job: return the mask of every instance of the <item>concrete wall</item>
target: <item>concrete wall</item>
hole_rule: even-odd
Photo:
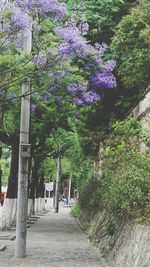
[[[104,211],[102,213],[98,213],[92,218],[87,232],[91,241],[96,244],[101,253],[106,257],[108,261],[108,265],[112,267],[150,267],[150,225],[132,224],[112,217]],[[140,119],[142,127],[145,129],[150,129],[150,91],[148,91],[143,100],[137,104],[133,110],[131,111],[131,115],[139,119]],[[141,150],[145,148],[144,144],[141,143]],[[84,222],[86,221],[84,217]]]
[[[136,224],[138,225],[126,224],[125,224],[122,229],[122,230],[115,243],[115,245],[111,252],[109,256],[110,261],[112,260],[114,263],[113,267],[150,267],[150,226],[142,225]],[[149,129],[150,131],[150,90],[149,90],[142,101],[140,101],[132,111],[132,115],[140,120],[142,128],[145,129]],[[146,149],[145,143],[141,143],[141,149],[142,151]]]
[[[109,256],[109,262],[115,263],[111,266],[113,267],[149,267],[150,265],[150,226],[143,225],[139,225],[125,224],[116,242],[114,247]]]
[[[139,118],[145,117],[147,113],[148,114],[150,111],[150,90],[149,90],[143,99],[143,100],[140,101],[135,107],[132,111],[131,113],[132,113],[134,117]]]

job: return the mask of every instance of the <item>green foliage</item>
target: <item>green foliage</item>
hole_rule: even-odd
[[[111,137],[111,146],[106,148],[104,154],[105,158],[103,166],[103,182],[102,180],[104,191],[103,196],[103,200],[107,209],[116,215],[123,215],[127,217],[136,218],[141,217],[143,220],[147,218],[150,211],[150,163],[149,156],[147,152],[144,153],[140,152],[140,148],[139,139],[141,133],[139,125],[139,122],[131,118],[123,122],[115,124],[114,128],[115,128],[113,135]],[[114,143],[112,146],[112,139]]]
[[[101,179],[97,181],[89,179],[83,184],[80,190],[79,201],[81,209],[98,209],[105,208],[110,214],[114,214],[116,216],[124,216],[133,220],[147,223],[149,219],[150,207],[150,153],[148,149],[143,152],[140,151],[140,143],[139,141],[142,135],[142,131],[138,122],[134,118],[130,118],[124,121],[115,123],[112,134],[105,144],[105,148],[103,152],[103,162],[102,167],[103,175]],[[149,138],[150,136],[150,130],[149,132]]]
[[[104,188],[108,187],[103,196],[105,204],[108,211],[116,215],[123,215],[127,217],[134,218],[139,217],[147,218],[149,214],[150,210],[150,197],[149,193],[150,185],[150,179],[149,172],[150,174],[149,162],[135,153],[134,152],[134,156],[126,152],[126,158],[122,158],[122,162],[118,161],[117,160],[117,164],[113,164],[107,161],[107,167],[105,168],[103,184]]]
[[[12,110],[8,110],[5,115],[4,122],[4,127],[3,125],[5,132],[6,132],[10,135],[15,134],[13,133],[18,133],[19,131],[19,110],[13,108],[15,107],[11,106]]]
[[[139,89],[145,88],[149,85],[150,79],[149,73],[150,65],[150,55],[149,51],[150,41],[150,15],[149,17],[150,9],[150,2],[146,0],[140,2],[138,6],[132,9],[131,14],[124,17],[118,25],[117,27],[118,29],[113,39],[111,46],[112,50],[116,56],[118,63],[118,72],[125,86],[129,88],[135,86]]]
[[[71,12],[74,11],[76,16],[75,15],[75,19],[79,22],[83,22],[87,21],[90,25],[89,38],[92,41],[108,42],[109,43],[111,39],[114,34],[116,26],[121,19],[123,15],[127,13],[127,11],[132,4],[132,2],[130,5],[130,1],[124,0],[126,1],[120,0],[98,0],[94,1],[90,0],[75,1],[69,0],[70,1],[66,1],[69,9]]]
[[[126,134],[131,136],[131,135],[133,136],[140,133],[141,131],[141,127],[140,123],[136,118],[132,117],[130,117],[130,118],[124,121],[118,121],[113,125],[114,133],[114,134],[121,135],[126,135]]]
[[[94,211],[100,208],[102,204],[101,201],[101,195],[102,197],[101,190],[101,182],[96,180],[90,179],[89,178],[86,182],[82,182],[82,184],[79,191],[79,203],[82,210],[86,210],[86,208],[89,212],[93,210],[95,210]]]
[[[80,213],[80,208],[79,204],[77,204],[71,208],[71,216],[75,218],[79,217]]]
[[[83,157],[78,161],[76,157],[76,161],[72,161],[72,165],[70,166],[72,166],[73,176],[73,180],[75,180],[78,186],[79,186],[86,181],[86,179],[90,178],[93,174],[93,164],[92,160],[86,159]]]
[[[63,157],[61,163],[62,170],[63,174],[65,174],[69,176],[69,175],[71,172],[72,171],[71,166],[71,162],[69,158]]]
[[[43,161],[40,167],[40,174],[44,174],[45,180],[45,181],[49,182],[47,181],[53,181],[56,175],[56,163],[54,159],[49,157],[46,157]]]
[[[148,148],[149,146],[150,148],[150,123],[148,120],[146,127],[142,129],[141,139],[143,143],[144,142]]]
[[[10,169],[10,158],[4,158],[0,159],[0,164],[2,172],[2,184],[3,186],[7,186],[9,173]]]

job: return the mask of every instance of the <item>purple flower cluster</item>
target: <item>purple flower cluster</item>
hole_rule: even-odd
[[[95,92],[91,90],[92,91],[85,92],[84,95],[83,93],[81,97],[84,103],[84,105],[91,104],[92,103],[100,100],[100,95]]]
[[[30,106],[31,112],[34,112],[36,108],[36,105],[35,104],[31,104],[31,108]]]
[[[108,45],[104,43],[101,45],[97,43],[93,46],[87,43],[86,39],[84,37],[85,33],[87,34],[89,27],[87,23],[83,23],[78,27],[77,27],[75,22],[71,20],[66,23],[65,27],[58,27],[54,30],[57,35],[62,41],[62,43],[59,48],[60,52],[67,55],[72,53],[76,53],[77,57],[82,58],[89,58],[93,57],[94,59],[96,56],[95,63],[97,64],[102,63],[102,59],[101,58],[105,51],[108,47]]]
[[[34,5],[34,1],[32,0],[22,0],[24,1],[20,0],[16,0],[16,2],[17,6],[18,6],[23,10],[28,11],[32,9]]]
[[[58,18],[65,15],[66,13],[66,7],[65,3],[59,3],[58,0],[39,0],[35,2],[38,4],[38,8],[40,5],[40,9],[41,13],[50,13],[52,16],[54,13],[57,14]]]
[[[57,0],[23,0],[16,0],[17,5],[23,10],[27,10],[25,11],[27,12],[31,11],[35,13],[42,14],[49,13],[51,15],[55,17],[57,14],[57,18],[58,18],[65,15],[66,13],[66,7],[65,3],[61,3]]]
[[[79,25],[79,29],[80,29],[83,36],[87,35],[87,34],[89,30],[89,24],[86,22],[84,22]]]
[[[73,99],[74,104],[76,104],[78,106],[84,106],[84,104],[83,100],[79,99],[81,98],[75,97]]]
[[[89,87],[88,93],[85,94],[85,97],[79,97],[76,95],[79,91],[79,84],[68,86],[67,90],[70,94],[74,95],[74,103],[81,106],[84,103],[91,103],[100,99],[100,95],[102,94],[102,90],[107,88],[110,89],[116,87],[116,81],[115,77],[112,73],[116,65],[116,60],[109,60],[105,62],[103,61],[102,57],[104,53],[108,47],[108,45],[104,43],[101,44],[97,43],[93,46],[89,44],[87,44],[86,40],[81,32],[83,31],[87,33],[88,29],[88,24],[85,23],[77,27],[74,21],[69,21],[64,28],[58,26],[55,31],[58,36],[62,41],[62,43],[59,48],[59,51],[63,54],[69,55],[71,54],[75,54],[77,58],[82,59],[83,64],[83,68],[85,72],[86,77],[89,81],[89,85],[85,87]],[[99,95],[94,91],[99,89]]]
[[[58,87],[54,86],[53,86],[51,90],[51,94],[55,94],[59,89]]]
[[[57,97],[55,101],[56,103],[56,104],[60,105],[62,102],[62,97]]]
[[[26,13],[22,14],[21,10],[17,8],[16,7],[14,11],[16,11],[11,15],[11,19],[12,27],[18,30],[22,30],[28,28],[29,26],[29,18],[27,14]]]
[[[96,89],[100,88],[104,89],[109,88],[107,89],[115,88],[116,86],[116,80],[113,74],[109,73],[104,74],[106,73],[104,73],[98,72],[90,76],[90,81],[92,85],[93,88],[98,88]]]
[[[69,55],[72,53],[72,48],[67,44],[63,43],[59,46],[59,50],[62,54]]]
[[[75,85],[70,85],[67,87],[67,91],[72,95],[74,95],[79,92],[83,92],[87,90],[87,87],[88,83],[86,82],[80,82],[82,83],[73,84]]]
[[[104,52],[108,47],[106,43],[101,44],[97,43],[94,46],[87,43],[85,36],[88,32],[90,26],[85,22],[77,27],[76,23],[72,20],[68,20],[64,26],[57,26],[54,31],[61,42],[59,48],[60,56],[57,51],[58,58],[60,57],[61,62],[59,70],[44,69],[43,73],[49,78],[54,86],[50,88],[50,92],[39,97],[40,100],[45,101],[52,97],[52,94],[55,94],[62,85],[62,78],[67,75],[65,67],[69,61],[69,68],[72,58],[68,55],[73,55],[79,64],[79,72],[81,67],[84,73],[84,77],[87,82],[77,82],[75,85],[73,79],[71,79],[71,85],[67,85],[67,91],[71,96],[75,104],[79,106],[87,105],[100,100],[103,90],[107,88],[110,89],[116,87],[116,80],[112,72],[114,70],[116,63],[114,60],[109,60],[104,63],[103,56]],[[22,32],[19,30],[23,30],[29,27],[30,19],[30,15],[36,16],[36,14],[40,15],[42,20],[44,18],[59,20],[66,12],[66,5],[58,0],[17,0],[11,3],[6,4],[6,7],[10,9],[10,18],[11,24],[6,23],[8,31],[17,30],[17,47],[22,48]],[[39,33],[39,25],[35,23],[35,25],[33,25],[34,33],[37,37],[37,42],[39,46],[39,53],[37,57],[33,59],[32,63],[40,66],[46,65],[48,57],[56,57],[55,49],[51,49],[47,52],[43,52],[43,48],[38,41]],[[58,97],[55,100],[58,105],[62,102],[62,98]],[[32,103],[31,107],[31,111],[35,111],[36,105]]]
[[[9,15],[10,20],[9,22],[8,17],[6,20],[4,15],[3,17],[2,15],[3,26],[3,30],[10,32],[15,29],[16,30],[23,30],[29,27],[29,17],[27,13],[23,12],[22,12],[20,8],[14,4],[8,2],[8,3],[5,4],[4,9],[5,12],[5,9],[10,10],[10,17]]]
[[[92,70],[91,69],[90,65],[86,64],[84,66],[84,70],[88,71]]]
[[[73,97],[73,102],[78,106],[84,106],[100,100],[100,95],[93,91],[90,91],[86,92],[79,97],[81,98],[77,97]]]
[[[76,83],[78,84],[72,85],[67,87],[67,90],[73,98],[72,98],[74,103],[78,106],[82,106],[87,105],[100,100],[100,95],[93,90],[88,90],[88,83],[86,82],[82,82],[80,83]]]
[[[105,73],[111,73],[114,69],[116,65],[116,61],[114,60],[108,60],[104,66],[102,70],[104,74]]]
[[[78,56],[82,58],[88,55],[88,53],[83,49],[85,44],[85,40],[82,35],[81,31],[76,25],[73,21],[69,21],[65,26],[64,28],[60,27],[55,28],[55,32],[59,38],[63,40],[63,41],[59,48],[60,52],[61,52],[64,54],[68,55],[72,53],[74,53],[78,54]]]
[[[46,14],[50,15],[53,18],[57,20],[59,19],[66,14],[66,7],[65,3],[60,2],[57,0],[17,0],[13,3],[9,3],[9,2],[4,4],[3,11],[8,10],[10,10],[10,23],[7,18],[6,20],[3,18],[5,22],[4,28],[7,32],[11,32],[13,30],[23,30],[29,27],[30,21],[30,17],[29,15],[31,11],[34,15],[38,14],[46,16]]]
[[[40,98],[39,99],[43,101],[45,101],[52,97],[52,94],[48,93],[45,95],[40,96]]]

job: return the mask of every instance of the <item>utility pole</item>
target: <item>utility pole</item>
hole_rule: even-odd
[[[70,207],[71,193],[71,189],[72,177],[72,173],[70,173],[70,178],[68,184],[68,204]]]
[[[19,258],[24,258],[26,255],[26,237],[27,215],[27,197],[28,175],[28,163],[30,155],[29,134],[30,111],[30,95],[24,96],[30,92],[30,82],[31,81],[27,80],[23,83],[22,87],[22,91],[21,108],[20,129],[20,133],[19,156],[19,163],[18,182],[18,186],[17,209],[17,213],[16,236],[16,257]],[[24,51],[30,54],[31,53],[32,43],[32,21],[30,24],[30,28],[24,31]]]
[[[60,168],[61,164],[60,155],[60,149],[58,149],[57,165],[56,179],[55,190],[55,213],[58,213],[59,209],[59,191],[60,177]]]

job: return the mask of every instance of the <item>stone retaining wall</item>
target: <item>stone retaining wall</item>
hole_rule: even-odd
[[[87,232],[92,243],[94,243],[105,257],[108,261],[108,264],[112,267],[150,267],[150,226],[146,225],[136,224],[132,224],[129,222],[119,221],[118,219],[112,218],[104,211],[96,214],[91,220],[87,229]],[[141,121],[142,128],[146,129],[150,129],[150,90],[149,90],[142,101],[137,104],[131,112],[130,116],[131,115],[137,118]],[[145,149],[145,145],[141,143],[141,150]],[[85,222],[84,214],[81,218],[81,222]]]

